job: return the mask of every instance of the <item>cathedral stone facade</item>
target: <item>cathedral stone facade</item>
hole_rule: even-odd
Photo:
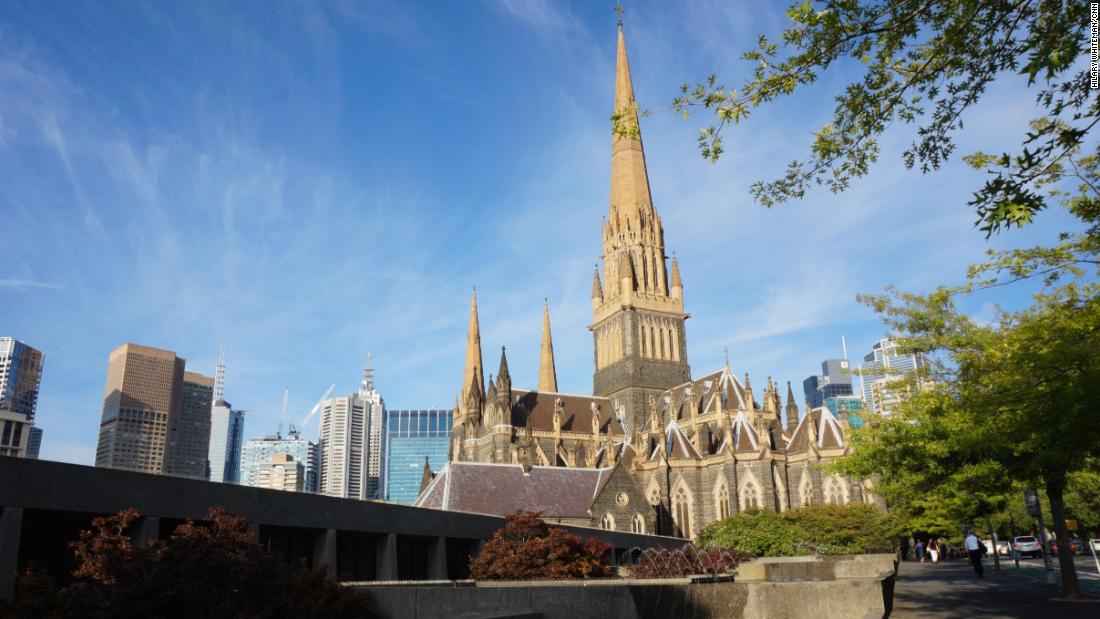
[[[610,212],[602,226],[602,272],[597,266],[592,283],[593,396],[558,392],[548,309],[544,311],[538,389],[514,388],[503,347],[495,376],[484,379],[476,294],[471,305],[463,383],[455,407],[450,459],[455,478],[471,463],[507,465],[526,471],[514,483],[488,489],[490,476],[466,475],[465,490],[450,489],[444,502],[443,483],[436,484],[431,499],[419,504],[445,509],[463,502],[451,493],[517,493],[547,466],[627,471],[636,493],[594,491],[585,515],[592,526],[692,537],[708,524],[750,508],[781,511],[802,505],[870,501],[870,496],[861,482],[827,473],[821,465],[847,452],[847,414],[834,415],[827,409],[809,409],[801,419],[788,382],[785,405],[778,386],[769,377],[757,400],[747,374],[740,380],[727,366],[693,380],[688,362],[683,282],[675,255],[668,264],[662,223],[652,201],[621,22],[618,34],[614,109],[619,129],[613,132]]]

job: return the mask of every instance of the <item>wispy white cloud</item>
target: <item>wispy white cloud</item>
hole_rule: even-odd
[[[43,289],[54,289],[59,290],[64,288],[62,285],[44,282],[29,280],[5,278],[0,278],[0,287],[15,288],[25,288],[30,289],[34,288]]]
[[[504,9],[507,14],[522,21],[539,28],[559,29],[576,27],[577,23],[576,19],[563,4],[552,2],[548,0],[499,0],[498,6]]]

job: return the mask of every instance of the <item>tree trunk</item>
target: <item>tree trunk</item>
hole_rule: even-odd
[[[1069,541],[1069,534],[1066,528],[1064,506],[1064,490],[1066,483],[1065,472],[1048,479],[1046,483],[1046,491],[1050,504],[1054,530],[1056,534],[1058,549],[1058,559],[1062,577],[1062,597],[1069,598],[1082,598],[1073,560],[1072,550]]]

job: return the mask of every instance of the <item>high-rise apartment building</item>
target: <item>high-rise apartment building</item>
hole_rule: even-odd
[[[43,365],[43,353],[11,337],[0,337],[0,410],[5,410],[22,415],[25,421],[33,422],[35,414]]]
[[[386,500],[411,505],[418,496],[422,479],[425,456],[432,470],[439,471],[448,461],[449,443],[452,427],[452,410],[394,410],[385,412],[384,431],[384,483]]]
[[[173,475],[203,479],[207,478],[207,464],[210,436],[214,378],[191,372],[184,372],[179,413],[170,422],[168,453],[166,472]]]
[[[913,373],[927,372],[928,362],[922,353],[899,353],[896,340],[883,339],[874,344],[870,353],[866,355],[860,366],[860,378],[862,382],[862,394],[866,410],[883,415],[890,415],[897,403],[915,388],[928,381],[931,377],[918,375],[914,381]]]
[[[287,454],[303,467],[302,490],[306,492],[317,492],[318,462],[318,444],[303,438],[296,432],[292,431],[285,437],[279,434],[249,439],[244,444],[241,455],[241,468],[240,483],[244,485],[259,487],[259,468],[279,453]]]
[[[277,453],[269,460],[259,466],[257,482],[256,487],[295,492],[302,492],[304,484],[305,470],[303,464],[294,460],[293,456],[285,453]]]
[[[383,466],[382,431],[384,412],[384,402],[380,394],[375,388],[374,375],[370,353],[358,394],[365,403],[367,419],[368,437],[367,444],[367,498],[382,498],[383,493],[382,482]]]
[[[828,359],[822,362],[822,374],[808,377],[803,381],[804,397],[810,408],[817,408],[823,406],[826,399],[838,396],[849,396],[853,394],[852,379],[849,363],[846,359]]]
[[[96,466],[152,473],[164,473],[166,469],[166,449],[172,421],[179,413],[185,361],[170,351],[128,343],[110,352],[96,458]]]
[[[367,492],[369,453],[369,444],[368,440],[370,403],[356,393],[322,400],[320,411],[321,416],[319,442],[320,473],[319,478],[319,492],[329,496],[360,499],[370,498]]]
[[[0,456],[31,457],[29,453],[29,443],[31,439],[31,431],[33,427],[22,414],[0,409]]]

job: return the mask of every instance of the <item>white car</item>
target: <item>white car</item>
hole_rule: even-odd
[[[1021,556],[1029,556],[1033,558],[1041,557],[1043,554],[1043,550],[1038,540],[1033,536],[1018,536],[1013,539],[1012,545],[1012,549],[1018,551]]]

